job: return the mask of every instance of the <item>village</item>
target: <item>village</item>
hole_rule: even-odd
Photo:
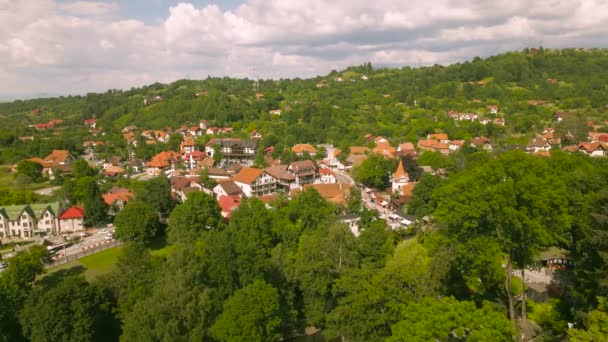
[[[285,163],[273,158],[274,146],[260,147],[261,133],[256,130],[249,132],[249,139],[236,138],[231,127],[211,126],[207,120],[201,119],[198,125],[185,125],[176,130],[142,130],[134,126],[127,126],[122,129],[122,135],[128,145],[135,147],[142,141],[149,145],[167,143],[172,135],[178,135],[181,140],[179,151],[166,150],[155,155],[149,160],[139,160],[134,153],[129,156],[111,156],[101,160],[94,149],[105,141],[84,141],[85,153],[82,157],[106,179],[126,178],[144,180],[162,176],[170,181],[172,198],[183,203],[190,193],[196,191],[208,193],[217,201],[224,218],[228,220],[243,198],[258,198],[268,206],[280,197],[288,199],[309,188],[313,188],[327,201],[344,209],[355,191],[359,192],[363,204],[366,208],[377,211],[380,218],[385,219],[392,229],[407,229],[415,223],[429,224],[430,217],[418,218],[407,214],[407,207],[417,183],[408,173],[408,162],[415,161],[420,154],[426,151],[448,155],[466,147],[489,152],[494,148],[492,141],[485,137],[476,137],[469,140],[451,140],[447,134],[441,133],[430,134],[416,143],[404,142],[394,146],[384,137],[365,134],[366,146],[351,146],[347,152],[328,144],[314,145],[299,142],[290,148],[295,160]],[[66,206],[61,202],[43,204],[27,204],[0,208],[0,238],[7,240],[80,232],[85,231],[84,219],[86,214],[82,206]],[[562,140],[568,140],[569,131],[564,138],[559,136],[553,127],[548,127],[534,137],[525,148],[526,153],[549,157],[551,149],[557,148],[569,152],[578,152],[595,157],[608,156],[608,133],[597,133],[591,124],[587,141],[572,145],[562,145]],[[385,187],[371,188],[357,183],[350,174],[351,170],[367,160],[372,154],[396,162],[396,171],[390,174]],[[31,158],[27,160],[40,164],[44,176],[52,180],[58,171],[63,175],[70,175],[72,163],[77,159],[68,150],[54,150],[44,158]],[[113,187],[101,196],[109,209],[108,215],[114,216],[130,201],[135,198],[135,193],[129,188]],[[343,219],[356,237],[359,233],[359,216],[345,213]],[[479,120],[477,114],[447,111],[447,118],[455,120]],[[435,169],[427,165],[419,165],[420,172],[444,178],[448,175],[446,169]],[[104,134],[93,117],[82,122],[94,137]],[[493,124],[505,126],[505,120],[495,116],[501,111],[497,106],[487,106],[488,114],[494,115]],[[554,123],[562,122],[564,114],[554,113]],[[209,141],[200,147],[197,142],[201,136],[207,136]],[[262,157],[265,167],[256,167]],[[490,119],[483,119],[483,124],[487,124]]]

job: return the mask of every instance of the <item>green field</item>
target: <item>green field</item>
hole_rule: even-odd
[[[122,247],[114,247],[98,253],[84,257],[78,260],[46,270],[48,271],[38,279],[39,284],[45,286],[52,286],[59,283],[64,278],[68,276],[84,275],[85,278],[90,281],[95,278],[101,275],[106,274],[112,271],[122,252]]]
[[[47,181],[39,183],[19,184],[16,180],[14,174],[10,173],[11,167],[10,165],[0,165],[0,187],[12,190],[39,190],[53,186]]]

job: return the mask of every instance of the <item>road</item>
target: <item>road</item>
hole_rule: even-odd
[[[61,188],[61,186],[53,186],[55,187],[51,187],[34,191],[35,193],[39,195],[48,196],[52,195],[55,191]]]

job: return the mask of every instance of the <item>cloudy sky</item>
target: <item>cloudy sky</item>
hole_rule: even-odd
[[[445,64],[540,45],[547,47],[608,47],[608,0],[294,0],[122,0],[94,1],[54,0],[0,0],[0,97],[45,93],[58,94],[75,94],[136,86],[185,78],[197,79],[214,76],[254,77],[254,68],[261,78],[309,77],[369,61],[376,65],[391,66]]]

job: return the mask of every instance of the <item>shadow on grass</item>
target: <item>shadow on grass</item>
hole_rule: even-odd
[[[83,265],[78,265],[70,268],[64,269],[49,273],[37,282],[37,285],[48,288],[56,287],[60,283],[67,277],[75,276],[84,275],[87,269]]]
[[[162,249],[168,246],[168,243],[165,235],[163,234],[161,235],[156,237],[151,241],[148,243],[147,247],[151,250],[153,251]]]

